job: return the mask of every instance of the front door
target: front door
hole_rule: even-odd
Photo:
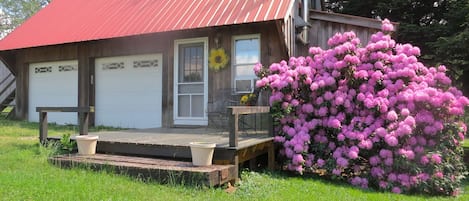
[[[208,42],[207,38],[198,38],[194,39],[175,40],[174,81],[174,125],[207,125],[207,117],[206,113],[207,101],[207,92],[208,88],[207,84],[208,76],[207,65],[208,67],[207,50]]]

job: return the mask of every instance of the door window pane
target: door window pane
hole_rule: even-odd
[[[192,117],[202,117],[204,116],[204,112],[203,101],[204,100],[203,95],[192,95]]]
[[[203,82],[203,63],[204,59],[203,43],[196,43],[194,44],[185,44],[179,46],[179,73],[178,79],[179,83],[196,82]]]
[[[180,84],[178,88],[178,93],[181,94],[199,93],[204,93],[204,85],[202,84]]]
[[[178,98],[178,116],[181,117],[190,117],[190,95],[179,95]]]

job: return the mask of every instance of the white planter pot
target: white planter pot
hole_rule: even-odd
[[[96,148],[98,137],[99,136],[89,135],[78,135],[80,136],[76,136],[76,140],[78,148],[78,154],[83,155],[92,155],[96,153]]]
[[[214,149],[216,145],[215,143],[199,142],[191,142],[190,145],[192,158],[192,162],[194,166],[208,166],[212,164],[212,160],[214,151]]]

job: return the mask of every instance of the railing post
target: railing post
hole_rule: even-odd
[[[79,127],[79,134],[82,135],[88,135],[88,131],[89,117],[89,112],[80,112],[79,115],[80,120]]]
[[[268,169],[270,170],[274,170],[275,168],[275,149],[274,144],[270,144],[268,148],[267,147],[268,163]]]
[[[271,108],[270,110],[267,116],[268,116],[268,135],[272,137],[274,137],[275,136],[274,131],[274,120],[271,112]]]
[[[45,143],[47,139],[48,126],[47,113],[48,112],[77,112],[79,117],[79,122],[78,128],[79,126],[79,134],[82,135],[88,135],[89,117],[91,112],[94,112],[94,107],[36,107],[36,111],[39,112],[39,118],[40,124],[39,126],[40,134],[39,138],[41,143]]]
[[[237,113],[233,113],[233,108],[228,108],[229,120],[229,146],[232,147],[237,147],[238,145],[238,115]]]
[[[39,112],[39,130],[40,134],[39,139],[41,144],[45,144],[47,139],[48,133],[48,127],[47,112]]]
[[[268,148],[268,169],[270,170],[274,170],[275,168],[275,146],[274,144],[270,144],[270,145]],[[272,114],[272,110],[270,107],[268,115],[268,123],[269,121],[268,130],[268,135],[272,137],[275,137],[274,130],[274,119]]]

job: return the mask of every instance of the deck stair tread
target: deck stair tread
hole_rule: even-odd
[[[132,167],[136,166],[146,168],[171,169],[171,170],[190,171],[203,172],[218,171],[227,168],[231,167],[233,165],[220,165],[200,166],[196,166],[192,165],[192,162],[173,160],[153,158],[140,157],[132,156],[127,156],[107,154],[83,155],[74,154],[72,155],[63,155],[57,156],[52,159],[57,160],[68,160],[76,162],[89,163],[106,164],[110,165]]]
[[[63,167],[80,167],[81,164],[94,169],[110,168],[116,171],[129,175],[149,177],[164,182],[169,179],[184,180],[189,183],[195,183],[202,185],[214,186],[223,184],[235,178],[233,174],[234,165],[221,165],[199,166],[193,166],[192,162],[173,160],[153,158],[107,154],[84,155],[73,154],[69,155],[60,155],[49,158],[50,162]],[[198,178],[193,181],[189,181],[191,178]]]

